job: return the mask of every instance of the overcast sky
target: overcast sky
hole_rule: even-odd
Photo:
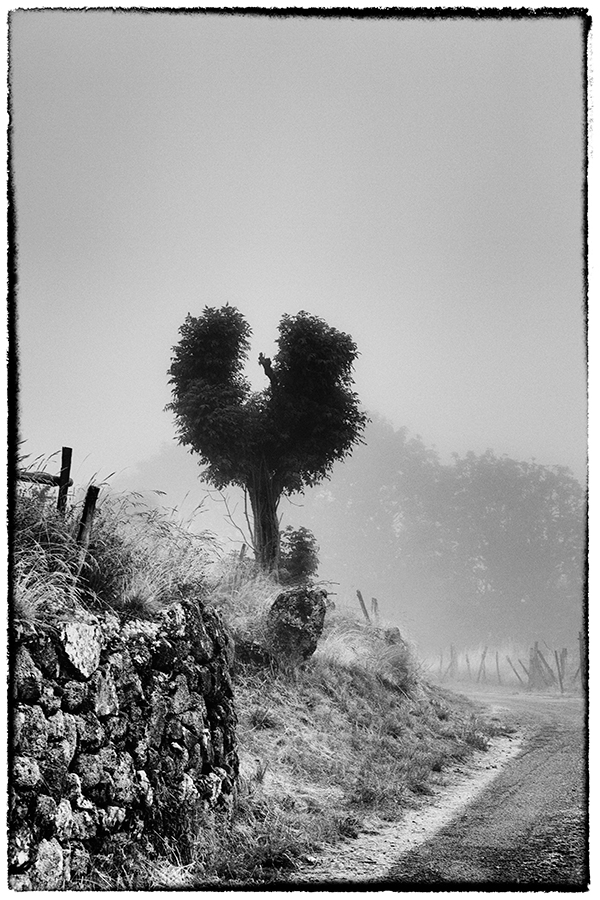
[[[584,145],[582,20],[578,19],[339,19],[31,10],[11,14],[12,169],[16,203],[21,437],[32,456],[73,446],[75,479],[118,471],[155,455],[174,435],[166,373],[184,316],[230,302],[243,312],[255,331],[248,372],[256,388],[266,386],[258,351],[272,355],[280,315],[305,309],[353,336],[361,353],[356,369],[356,388],[365,407],[420,435],[442,453],[486,450],[570,467],[580,479],[585,476],[586,416],[582,207]]]

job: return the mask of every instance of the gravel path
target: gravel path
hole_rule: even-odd
[[[511,737],[496,738],[487,752],[477,752],[470,763],[446,776],[420,808],[410,811],[394,825],[373,820],[367,832],[334,848],[294,874],[295,884],[389,888],[397,890],[443,888],[509,887],[539,889],[560,887],[583,890],[587,882],[583,708],[581,699],[529,694],[496,692],[472,697],[518,729]]]

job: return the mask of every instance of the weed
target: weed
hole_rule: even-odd
[[[489,739],[486,733],[486,725],[476,716],[472,714],[464,725],[462,735],[463,740],[470,746],[478,750],[486,751],[489,747]]]

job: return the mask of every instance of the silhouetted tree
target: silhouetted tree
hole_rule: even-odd
[[[278,352],[272,361],[261,353],[259,359],[270,384],[261,392],[253,392],[242,371],[249,352],[251,328],[237,309],[228,305],[220,309],[206,308],[198,318],[188,315],[180,330],[181,340],[175,348],[169,372],[174,400],[166,407],[174,412],[179,442],[190,447],[206,467],[202,477],[219,489],[234,484],[247,491],[252,511],[254,544],[258,561],[265,570],[276,570],[279,552],[279,527],[277,509],[281,496],[300,491],[327,478],[335,461],[346,458],[366,427],[367,415],[360,410],[357,396],[353,391],[352,370],[359,351],[350,336],[327,325],[324,321],[301,310],[296,316],[283,315],[279,325]]]

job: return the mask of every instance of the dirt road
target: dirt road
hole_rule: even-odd
[[[511,890],[585,890],[588,881],[584,720],[582,699],[505,691],[469,695],[517,730],[514,738],[499,738],[489,752],[479,754],[468,772],[461,773],[442,790],[432,804],[393,827],[377,828],[334,852],[328,860],[322,860],[306,881],[398,890],[466,889]]]

